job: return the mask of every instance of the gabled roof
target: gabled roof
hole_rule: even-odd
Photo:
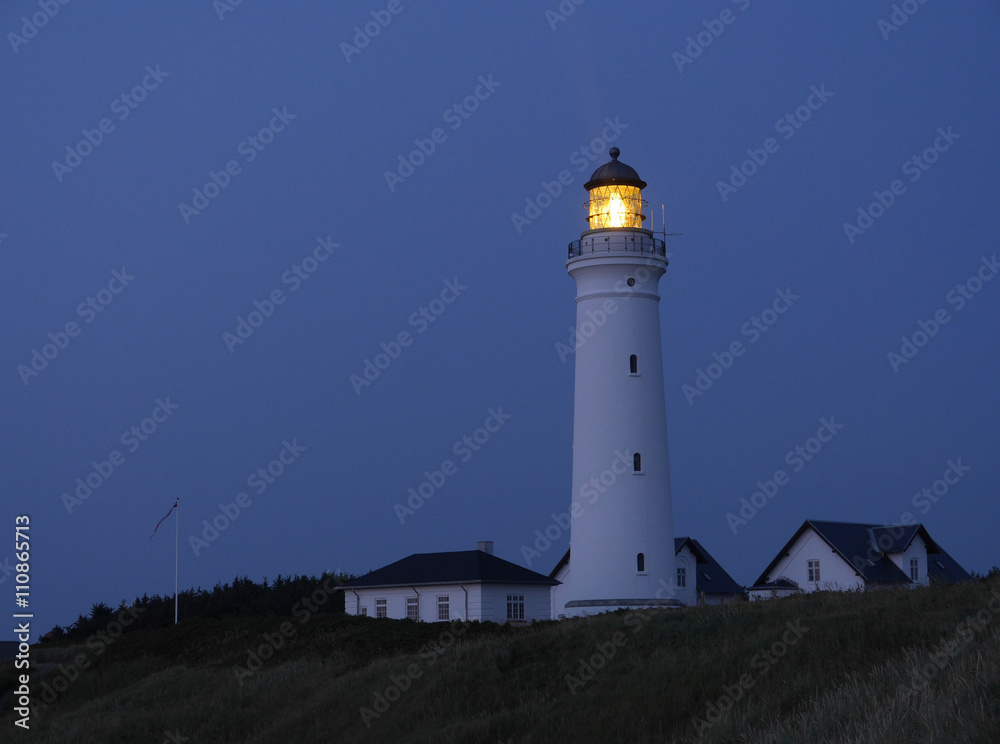
[[[735,582],[714,558],[703,547],[697,540],[687,537],[677,537],[675,541],[675,554],[680,552],[686,543],[696,557],[697,569],[696,585],[697,591],[712,595],[732,595],[744,593],[744,588]]]
[[[973,580],[967,571],[940,547],[935,555],[928,555],[928,575],[932,581],[945,581],[950,583]]]
[[[743,587],[736,583],[714,558],[694,538],[684,537],[675,538],[675,555],[687,544],[696,558],[697,568],[696,587],[698,591],[707,594],[723,595],[740,594],[745,593]],[[570,561],[570,549],[567,550],[550,573],[550,578],[554,578],[557,573]]]
[[[939,578],[954,582],[968,580],[968,574],[948,555],[948,561],[941,560],[946,568],[934,567],[934,558],[941,554],[947,555],[931,538],[922,524],[893,526],[811,520],[806,520],[771,562],[754,583],[754,589],[766,584],[771,573],[796,541],[807,529],[811,529],[822,539],[867,583],[878,584],[901,584],[910,583],[910,579],[887,555],[905,551],[917,535],[921,536],[927,547],[929,562],[929,573],[933,578],[932,565],[939,573]]]
[[[560,582],[480,550],[414,554],[386,566],[344,583],[342,587],[349,588],[469,583],[505,583],[534,584],[550,586]]]

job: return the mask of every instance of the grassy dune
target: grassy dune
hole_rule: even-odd
[[[188,742],[515,742],[839,742],[883,744],[926,742],[996,743],[1000,738],[1000,579],[959,586],[852,594],[823,593],[769,602],[635,614],[620,613],[521,628],[473,623],[447,626],[334,615],[207,621],[122,636],[106,647],[100,643],[35,647],[33,661],[56,665],[33,677],[33,690],[54,682],[61,668],[83,653],[91,662],[52,704],[37,710],[29,734],[16,729],[17,741],[55,743],[164,742],[187,737]],[[6,742],[14,720],[9,699],[0,720]],[[249,653],[256,648],[265,659],[257,669]],[[10,686],[8,665],[0,671],[0,684]]]

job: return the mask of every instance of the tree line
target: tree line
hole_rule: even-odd
[[[223,617],[290,616],[294,605],[317,591],[323,591],[324,582],[331,576],[339,584],[354,576],[325,572],[319,577],[297,575],[284,577],[279,574],[271,583],[265,576],[260,584],[245,576],[236,578],[230,583],[218,583],[210,590],[201,588],[184,590],[178,593],[179,614],[185,619],[213,619]],[[128,632],[174,625],[174,597],[144,594],[128,604],[123,600],[116,610],[102,601],[93,605],[88,615],[80,614],[75,622],[67,626],[56,626],[42,637],[42,641],[64,639],[85,639],[98,632],[106,630],[121,612],[131,610],[135,618],[122,632]],[[342,592],[335,592],[332,598],[319,608],[320,612],[344,612],[344,597]]]

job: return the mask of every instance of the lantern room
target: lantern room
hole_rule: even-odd
[[[590,180],[584,186],[590,193],[590,198],[587,204],[590,229],[619,228],[641,228],[644,217],[642,210],[647,204],[641,197],[641,190],[647,186],[632,167],[618,161],[620,150],[616,147],[612,147],[609,152],[611,161],[603,165],[594,172]]]

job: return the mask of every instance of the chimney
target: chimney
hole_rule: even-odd
[[[487,541],[479,541],[477,544],[477,549],[490,555],[493,555],[493,541],[489,540]]]

